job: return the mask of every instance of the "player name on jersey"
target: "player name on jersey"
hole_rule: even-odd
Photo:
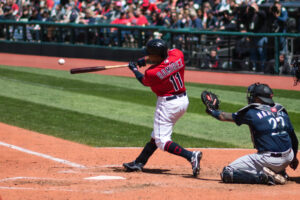
[[[161,80],[163,79],[173,72],[178,70],[183,67],[184,67],[184,65],[181,58],[176,61],[171,63],[170,63],[164,68],[157,72],[156,74]],[[168,62],[167,59],[166,61]]]

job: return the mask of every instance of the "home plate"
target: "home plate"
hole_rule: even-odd
[[[101,176],[89,177],[83,179],[88,180],[122,180],[126,178],[119,176],[113,176],[99,175]]]

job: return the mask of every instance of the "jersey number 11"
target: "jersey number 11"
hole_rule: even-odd
[[[170,76],[169,81],[170,79],[170,81],[173,85],[174,90],[177,91],[183,87],[183,82],[179,72],[176,73]]]

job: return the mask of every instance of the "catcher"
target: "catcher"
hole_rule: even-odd
[[[248,91],[247,95],[248,105],[241,109],[235,113],[229,113],[218,110],[220,102],[217,96],[213,93],[206,91],[202,92],[201,96],[202,100],[206,107],[206,112],[215,118],[221,121],[226,121],[235,122],[238,126],[245,124],[249,126],[254,147],[257,149],[257,153],[246,155],[236,160],[225,167],[221,173],[221,178],[224,183],[237,183],[260,184],[274,185],[277,184],[285,184],[288,177],[284,170],[289,166],[295,171],[299,163],[297,158],[298,146],[298,140],[296,136],[292,125],[286,110],[282,105],[275,103],[272,99],[273,93],[270,87],[266,84],[254,83],[248,87]]]

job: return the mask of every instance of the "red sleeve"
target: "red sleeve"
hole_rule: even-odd
[[[150,68],[146,70],[145,73],[144,77],[143,77],[142,81],[145,86],[149,86],[150,87],[154,85],[159,82],[159,79],[157,75],[156,76],[156,71],[157,71],[153,65],[152,67],[148,67]]]

